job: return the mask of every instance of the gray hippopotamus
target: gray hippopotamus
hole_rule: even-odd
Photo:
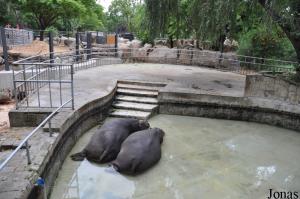
[[[114,118],[116,119],[111,119],[107,121],[103,124],[91,138],[87,146],[81,152],[71,155],[71,159],[75,161],[82,161],[86,157],[88,160],[99,163],[104,163],[109,162],[115,159],[120,151],[121,145],[128,136],[134,132],[146,129],[150,127],[149,123],[147,121],[130,118]]]
[[[121,173],[132,174],[137,174],[142,172],[146,170],[155,164],[160,160],[161,156],[161,144],[163,141],[164,131],[158,128],[153,128],[144,130],[131,134],[123,143],[120,151],[117,157],[110,165],[117,171]]]

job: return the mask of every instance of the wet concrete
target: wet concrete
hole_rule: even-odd
[[[150,119],[151,126],[159,127],[165,130],[166,135],[162,148],[163,153],[161,161],[154,167],[145,173],[135,177],[121,175],[112,171],[107,165],[96,165],[87,161],[79,162],[74,162],[67,158],[56,181],[51,199],[68,198],[92,199],[109,198],[207,198],[223,198],[238,199],[267,198],[270,189],[281,191],[300,191],[300,155],[300,134],[296,132],[266,125],[252,123],[192,117],[164,115],[159,115]],[[97,126],[85,134],[78,142],[70,154],[81,150],[86,145]]]

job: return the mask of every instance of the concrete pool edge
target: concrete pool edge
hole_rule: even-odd
[[[177,89],[181,91],[179,92],[174,89],[164,88],[160,90],[158,98],[159,104],[159,113],[164,114],[188,116],[203,117],[219,119],[246,121],[267,124],[293,130],[300,131],[300,110],[296,105],[268,99],[249,97],[239,97],[227,96],[211,95],[192,92],[186,89]]]
[[[212,95],[197,93],[193,90],[172,87],[170,88],[164,88],[160,90],[158,99],[159,103],[159,113],[164,114],[170,114],[188,116],[207,117],[212,118],[233,120],[248,121],[268,124],[282,127],[299,131],[300,129],[300,112],[284,111],[276,109],[276,106],[265,108],[257,102],[258,98],[239,97]],[[115,96],[117,87],[117,80],[115,86],[110,93],[103,97],[90,101],[70,114],[65,119],[60,129],[60,133],[53,144],[50,148],[48,154],[44,157],[43,162],[40,166],[37,173],[44,178],[47,184],[48,195],[49,195],[61,167],[68,153],[82,134],[106,118]],[[35,198],[41,194],[39,189],[32,186],[29,195],[24,194],[24,198]]]
[[[117,87],[117,83],[116,81],[114,89],[112,89],[110,93],[105,96],[91,101],[87,103],[81,107],[70,114],[64,121],[60,129],[59,133],[44,159],[37,172],[44,179],[46,183],[47,194],[49,195],[51,191],[53,185],[61,167],[67,155],[81,135],[88,130],[98,124],[106,118],[108,114],[115,96],[116,91]],[[32,185],[35,183],[32,183],[31,190],[28,190],[28,193],[24,193],[23,198],[37,198],[42,197],[41,189]]]

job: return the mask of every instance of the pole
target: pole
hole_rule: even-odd
[[[78,32],[76,34],[76,47],[75,45],[76,53],[76,62],[80,61],[79,60],[79,50],[80,36]]]
[[[49,33],[49,47],[50,59],[50,63],[54,63],[54,57],[53,42],[53,35],[51,31]]]
[[[118,55],[117,51],[118,53],[118,35],[116,32],[115,37],[115,57],[119,56]]]
[[[7,71],[11,70],[9,69],[8,56],[8,49],[6,41],[5,30],[5,28],[4,27],[0,27],[1,31],[1,38],[3,49],[3,53],[5,66],[5,70]]]
[[[87,58],[88,60],[91,59],[91,50],[92,44],[91,46],[92,40],[92,36],[90,32],[88,32],[87,35]]]

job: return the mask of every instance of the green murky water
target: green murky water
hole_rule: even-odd
[[[281,191],[300,191],[300,134],[296,132],[261,124],[194,117],[159,115],[150,119],[151,127],[161,127],[166,133],[165,139],[162,148],[163,153],[161,161],[154,167],[145,173],[136,177],[122,175],[112,171],[107,165],[101,165],[93,164],[87,161],[79,162],[74,162],[67,158],[56,181],[51,197],[53,199],[67,198],[94,199],[114,199],[141,198],[145,199],[164,198],[172,198],[179,199],[184,198],[221,199],[259,199],[267,198],[270,189]],[[85,146],[97,128],[93,128],[81,138],[70,153],[78,152]]]

